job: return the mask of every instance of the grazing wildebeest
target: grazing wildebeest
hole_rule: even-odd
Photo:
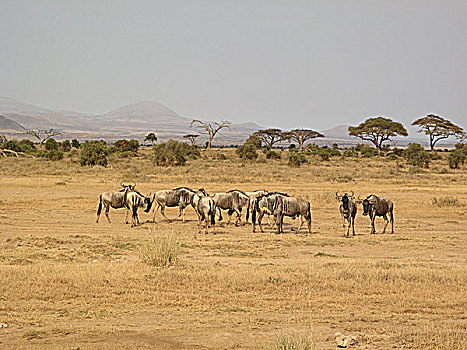
[[[138,208],[146,206],[144,210],[147,214],[150,210],[153,202],[150,197],[152,195],[145,196],[135,190],[127,193],[126,198],[126,205],[128,209],[132,211],[132,227],[140,224],[137,212]]]
[[[209,220],[210,218],[210,223],[214,231],[215,225],[216,205],[212,197],[208,196],[200,196],[197,201],[196,206],[196,211],[198,215],[200,230],[201,228],[201,224],[203,219],[205,222],[205,233],[208,234]]]
[[[237,218],[235,224],[237,227],[239,222],[241,222],[241,215],[242,207],[248,205],[248,201],[249,199],[247,195],[243,192],[238,190],[231,190],[225,193],[217,193],[212,196],[217,207],[223,210],[228,210],[229,219],[227,223],[230,223],[231,216],[234,212],[237,214]]]
[[[303,224],[303,218],[307,221],[308,230],[311,234],[311,204],[307,200],[300,198],[281,196],[277,196],[277,200],[276,207],[274,212],[277,228],[277,234],[284,232],[282,227],[283,221],[284,216],[288,216],[294,218],[298,216],[299,218],[299,226],[297,232],[300,230]]]
[[[154,213],[153,222],[157,222],[155,220],[156,213],[160,206],[161,209],[161,213],[167,221],[172,221],[166,217],[165,212],[165,207],[179,207],[179,214],[177,218],[183,215],[183,222],[185,222],[185,208],[192,203],[193,198],[195,191],[185,187],[181,187],[170,190],[163,190],[157,191],[154,195],[155,204],[154,207]]]
[[[248,223],[250,214],[250,210],[254,210],[253,207],[254,209],[255,198],[259,197],[260,196],[267,195],[268,193],[268,191],[264,190],[256,190],[258,191],[250,192],[245,192],[245,193],[249,198],[249,199],[247,207],[246,219],[246,223]]]
[[[391,224],[391,233],[394,233],[394,229],[393,202],[389,199],[381,197],[372,194],[365,198],[366,199],[361,199],[359,194],[357,202],[362,204],[363,208],[363,216],[369,215],[371,223],[371,234],[375,234],[376,232],[374,223],[376,216],[382,216],[385,221],[385,225],[382,232],[384,235],[388,224],[390,220]],[[389,221],[387,216],[389,213]]]
[[[128,208],[126,205],[126,199],[127,193],[135,190],[136,184],[130,185],[126,185],[121,182],[122,190],[118,191],[111,191],[102,193],[99,197],[99,203],[97,211],[97,216],[96,223],[98,223],[102,209],[105,208],[105,214],[109,223],[111,222],[109,216],[109,211],[110,207],[116,209],[125,208],[127,209],[125,219],[125,223],[128,223],[127,218],[128,220]]]
[[[342,217],[344,230],[345,231],[346,223],[348,223],[346,236],[350,238],[350,227],[352,227],[352,233],[355,237],[355,230],[354,226],[356,214],[357,212],[357,208],[356,204],[354,200],[354,192],[351,190],[352,194],[344,193],[343,195],[339,195],[339,190],[336,193],[336,198],[340,203],[339,207],[339,211]]]

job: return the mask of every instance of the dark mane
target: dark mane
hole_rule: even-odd
[[[248,197],[243,191],[235,189],[233,189],[228,191],[225,193],[238,192]]]
[[[187,187],[177,187],[179,188],[174,188],[173,191],[182,190],[182,189],[187,190],[191,192],[196,192],[191,189]]]
[[[280,195],[287,197],[289,197],[291,196],[286,193],[278,192],[271,192],[266,195],[264,196]]]

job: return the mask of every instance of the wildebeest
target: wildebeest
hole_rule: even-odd
[[[242,207],[248,205],[249,198],[244,192],[237,190],[231,190],[224,193],[215,193],[212,197],[217,207],[223,210],[228,210],[229,219],[227,223],[230,223],[231,216],[234,212],[237,214],[237,218],[235,224],[237,227],[239,222],[241,222],[241,215]]]
[[[339,211],[342,217],[344,230],[345,231],[346,223],[348,223],[346,236],[350,238],[350,227],[352,227],[352,233],[355,237],[355,230],[354,226],[356,214],[357,212],[357,208],[356,204],[354,200],[354,192],[351,190],[352,194],[344,193],[343,195],[339,195],[339,190],[336,193],[336,198],[340,203],[339,207]]]
[[[215,225],[216,205],[212,197],[208,196],[200,196],[196,202],[196,211],[198,215],[200,230],[201,228],[201,224],[204,219],[205,223],[205,233],[208,234],[209,220],[214,231]]]
[[[247,204],[246,222],[248,223],[250,214],[250,210],[254,210],[254,206],[255,198],[260,197],[258,196],[263,196],[268,194],[268,191],[264,190],[256,190],[258,191],[250,192],[245,192],[245,194],[249,197],[248,206]]]
[[[274,215],[274,212],[276,203],[275,199],[277,195],[288,196],[287,194],[278,192],[272,192],[264,195],[260,195],[256,197],[251,200],[252,202],[251,206],[252,210],[252,225],[253,232],[256,232],[256,221],[259,224],[261,232],[264,232],[261,225],[264,215]]]
[[[311,204],[307,200],[300,198],[282,196],[278,196],[278,202],[274,213],[277,227],[277,233],[284,233],[282,226],[284,216],[288,216],[293,218],[299,216],[299,226],[297,232],[300,230],[303,224],[303,218],[307,223],[309,233],[311,233]]]
[[[132,227],[140,224],[137,212],[138,208],[146,206],[147,207],[143,210],[147,213],[150,211],[153,201],[151,201],[150,194],[147,196],[142,195],[142,194],[135,190],[134,191],[128,192],[126,196],[126,205],[128,209],[132,212]]]
[[[128,223],[127,218],[128,220],[128,212],[129,208],[126,205],[126,197],[128,192],[134,191],[136,184],[130,185],[126,185],[121,182],[122,190],[118,191],[110,191],[102,193],[99,197],[99,203],[97,211],[97,216],[96,223],[98,223],[102,209],[105,208],[105,214],[109,223],[111,222],[109,216],[109,211],[110,207],[116,209],[125,208],[127,209],[125,219],[125,223]]]
[[[391,224],[391,233],[394,233],[394,229],[393,202],[389,199],[381,197],[372,194],[365,198],[366,199],[361,199],[359,194],[357,202],[362,204],[363,208],[363,216],[369,215],[371,223],[371,234],[375,234],[376,232],[374,223],[376,216],[382,216],[385,221],[385,225],[382,232],[384,235],[388,224],[390,220]],[[389,213],[389,221],[387,216]]]
[[[199,188],[194,195],[192,199],[192,203],[191,204],[195,211],[198,216],[198,219],[200,219],[200,215],[197,209],[198,203],[200,198],[203,197],[211,197],[203,188]],[[218,221],[222,221],[223,220],[221,211],[216,205],[216,210],[215,214],[217,215],[218,219]]]
[[[157,191],[154,195],[154,214],[153,221],[156,222],[155,219],[156,213],[160,206],[161,209],[161,213],[164,217],[166,219],[170,221],[165,214],[165,207],[179,207],[179,214],[177,218],[183,215],[183,222],[185,222],[185,209],[188,205],[192,204],[193,197],[196,192],[186,187],[180,187],[170,190],[163,190]]]
[[[299,217],[299,225],[297,232],[300,230],[303,224],[303,220],[307,221],[308,229],[311,234],[311,204],[307,201],[301,198],[294,198],[282,193],[272,193],[268,195],[259,197],[255,201],[255,209],[252,214],[253,232],[255,232],[256,212],[258,212],[258,224],[260,227],[261,232],[264,232],[262,228],[261,221],[264,214],[274,215],[276,228],[277,228],[277,234],[283,232],[283,219],[285,215],[294,218]]]

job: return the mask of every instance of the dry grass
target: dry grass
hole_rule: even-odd
[[[0,159],[0,322],[10,326],[0,330],[0,348],[143,348],[178,349],[186,348],[275,349],[335,348],[334,333],[355,334],[360,345],[368,349],[406,348],[429,349],[463,349],[467,341],[465,319],[467,288],[465,209],[467,186],[465,170],[443,172],[430,170],[412,175],[395,161],[363,159],[323,162],[312,159],[298,170],[288,168],[285,157],[258,165],[240,162],[231,150],[222,150],[228,160],[200,159],[180,168],[155,168],[146,156],[128,161],[115,160],[108,168],[82,168],[71,159],[53,163],[37,159]],[[216,235],[198,235],[194,211],[187,207],[188,223],[161,221],[132,228],[123,223],[124,212],[111,210],[112,224],[94,222],[98,193],[117,187],[119,181],[133,181],[143,193],[183,185],[215,192],[236,188],[251,190],[259,188],[275,189],[310,198],[313,210],[312,235],[290,233],[291,219],[286,222],[284,235],[253,234],[250,226],[219,226]],[[369,219],[362,216],[359,208],[356,227],[357,237],[345,239],[334,196],[337,189],[366,194],[372,192],[389,197],[395,201],[395,235],[370,235]],[[382,220],[376,219],[377,232],[381,232]],[[443,167],[445,160],[434,161],[437,168]],[[175,216],[175,210],[168,208],[168,216]],[[143,221],[153,216],[141,213]]]

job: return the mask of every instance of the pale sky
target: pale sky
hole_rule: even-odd
[[[183,116],[207,119],[226,119],[236,122],[253,121],[261,125],[288,128],[302,127],[323,130],[339,124],[356,125],[371,116],[383,115],[408,125],[418,117],[431,113],[441,115],[467,128],[467,105],[465,101],[467,82],[467,1],[398,0],[380,1],[295,1],[291,0],[273,1],[198,1],[194,0],[148,1],[36,1],[0,0],[0,95],[49,108],[72,110],[89,113],[103,113],[125,104],[147,100],[161,102]]]

